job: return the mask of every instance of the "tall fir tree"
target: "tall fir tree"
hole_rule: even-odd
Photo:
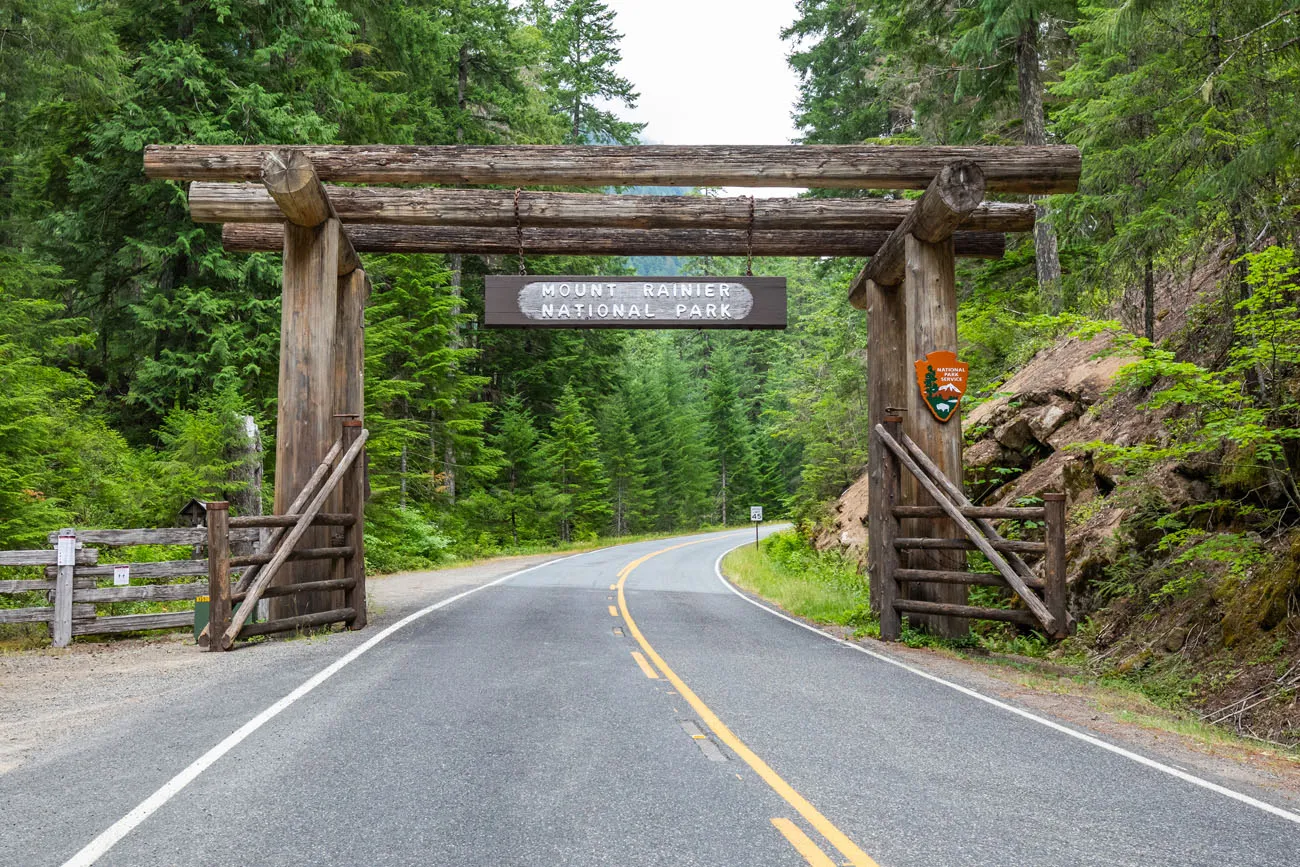
[[[599,442],[596,427],[571,383],[562,392],[550,425],[549,435],[542,449],[542,460],[553,494],[550,507],[560,540],[566,542],[582,538],[594,538],[604,527],[612,512],[607,499],[609,482],[599,457]]]
[[[642,523],[646,484],[644,461],[640,458],[641,450],[623,394],[616,392],[602,402],[597,414],[600,447],[610,485],[609,497],[613,536],[623,536],[634,531]]]
[[[612,112],[599,107],[602,102],[619,104],[627,108],[635,108],[639,97],[630,81],[617,73],[616,67],[622,57],[619,46],[622,36],[614,27],[615,14],[602,0],[556,0],[543,21],[550,46],[547,79],[554,93],[558,108],[569,120],[568,142],[573,144],[602,143],[636,144],[645,125],[622,120]]]
[[[754,490],[754,480],[750,454],[751,426],[740,397],[736,367],[730,351],[726,349],[711,354],[707,399],[709,432],[717,474],[716,503],[721,524],[727,525],[740,516]]]

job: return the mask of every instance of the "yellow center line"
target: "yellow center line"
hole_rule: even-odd
[[[786,818],[772,818],[771,822],[786,838],[800,855],[802,855],[811,867],[836,867],[835,863],[796,825],[790,820]]]
[[[659,679],[659,675],[650,665],[643,655],[636,651],[631,651],[631,655],[647,678],[654,679]]]
[[[650,553],[627,564],[619,573],[617,586],[619,607],[629,630],[648,658],[689,704],[711,730],[819,833],[847,858],[851,867],[880,867],[877,863],[864,852],[739,739],[721,720],[678,676],[648,642],[633,619],[627,605],[625,591],[626,580],[632,571],[651,558],[683,547],[713,540],[703,539],[675,545]]]
[[[618,611],[614,605],[608,606],[610,615],[616,617],[618,616]]]

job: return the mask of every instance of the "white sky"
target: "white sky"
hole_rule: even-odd
[[[615,27],[622,33],[620,73],[631,81],[640,95],[637,109],[616,108],[621,118],[648,124],[643,134],[648,141],[666,144],[786,144],[797,134],[791,117],[797,97],[798,78],[785,60],[790,45],[782,41],[779,33],[796,19],[795,0],[606,0],[616,14]],[[759,196],[790,195],[796,191],[767,188],[752,191]],[[730,190],[730,194],[749,194],[749,190]]]

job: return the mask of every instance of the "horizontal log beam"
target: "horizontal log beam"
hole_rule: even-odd
[[[984,196],[985,180],[982,170],[977,164],[967,161],[959,161],[946,166],[933,180],[900,225],[895,228],[879,251],[855,278],[851,285],[849,299],[851,304],[860,309],[867,309],[867,283],[874,282],[878,287],[893,288],[902,283],[905,269],[904,254],[907,238],[911,236],[928,243],[939,243],[947,240],[961,223],[978,207]]]
[[[319,226],[335,215],[327,191],[319,179],[309,158],[302,151],[272,150],[264,156],[261,175],[265,193],[270,197],[278,212],[276,219],[282,218],[296,225],[311,228]],[[340,229],[338,243],[337,274],[342,277],[360,268],[361,262],[345,229]]]
[[[590,229],[524,229],[525,255],[715,255],[744,256],[748,249],[748,233],[742,230],[647,230],[594,228]],[[475,255],[511,255],[519,250],[515,229],[411,226],[381,226],[354,224],[348,230],[359,253],[435,253]],[[822,231],[756,231],[753,235],[753,253],[757,256],[873,256],[889,235],[885,231]],[[226,224],[223,228],[223,245],[230,252],[271,252],[282,250],[283,226],[279,224]],[[954,237],[956,255],[971,258],[1000,258],[1005,252],[1005,237],[999,233],[958,232]]]
[[[174,601],[191,600],[208,593],[208,582],[199,583],[120,586],[79,590],[74,591],[74,601],[86,603],[107,603],[127,601]]]
[[[277,585],[268,587],[262,592],[262,598],[269,598],[285,596],[308,592],[315,592],[351,589],[356,583],[356,579],[332,579],[296,584]],[[246,598],[246,593],[234,593],[231,598],[232,603],[241,602]]]
[[[228,525],[232,528],[281,527],[293,527],[301,516],[296,514],[279,515],[247,516],[231,517]],[[318,513],[310,523],[314,526],[352,526],[355,522],[355,516],[350,514],[334,513]]]
[[[525,191],[519,197],[519,223],[527,228],[568,228],[589,227],[657,229],[748,229],[750,199],[737,197],[611,195],[579,193]],[[423,188],[419,189],[325,186],[329,200],[342,222],[381,225],[450,225],[496,228],[515,227],[514,191]],[[754,200],[754,230],[893,230],[912,212],[913,200],[874,198],[840,199],[774,198]],[[199,223],[273,223],[284,219],[279,206],[261,184],[194,182],[189,189],[190,218]],[[983,202],[961,223],[962,230],[988,232],[1027,232],[1033,229],[1036,208],[1030,203]]]
[[[55,589],[54,581],[37,579],[20,579],[18,580],[0,580],[0,594],[13,594],[17,593],[51,591]]]
[[[357,616],[353,608],[344,608],[257,623],[244,624],[239,634],[239,640],[255,636],[315,627],[338,622],[349,622]]]
[[[967,518],[1001,520],[1045,520],[1047,510],[1043,507],[1004,507],[1000,506],[980,507],[959,507],[960,513]],[[898,506],[892,510],[895,518],[945,518],[948,512],[937,506]]]
[[[307,154],[321,180],[360,184],[426,184],[517,187],[528,186],[564,186],[809,187],[847,189],[924,189],[945,165],[961,159],[980,163],[990,191],[1039,194],[1066,193],[1076,191],[1081,167],[1080,153],[1074,146],[934,146],[850,145],[706,146],[361,146],[312,146],[292,148]],[[259,181],[264,154],[285,146],[151,145],[144,152],[144,171],[148,177],[187,181]]]
[[[977,546],[968,539],[899,538],[894,541],[895,548],[902,550],[909,549],[940,550],[977,550]],[[1038,554],[1046,553],[1046,543],[1008,540],[989,540],[989,546],[999,553]]]
[[[149,528],[77,530],[77,541],[109,547],[122,547],[140,545],[207,545],[207,531],[204,527],[188,528]],[[231,533],[232,541],[256,542],[259,538],[256,531],[246,529]],[[58,532],[48,534],[51,545],[57,542]],[[78,564],[82,563],[79,556]]]
[[[14,608],[0,609],[0,624],[49,622],[53,619],[54,607],[29,607],[27,608]]]
[[[895,578],[899,581],[968,585],[996,586],[1011,589],[1005,579],[997,573],[984,573],[942,570],[912,569],[902,568],[895,570]],[[1041,590],[1045,585],[1042,579],[1034,577],[1022,578],[1028,587]]]
[[[52,566],[57,564],[57,552],[51,548],[47,550],[22,550],[0,551],[0,566]],[[79,548],[75,552],[75,564],[80,565],[92,565],[97,563],[98,549]],[[53,540],[51,544],[55,544],[57,537],[57,532],[50,535]]]
[[[98,617],[73,622],[72,635],[104,634],[186,627],[193,625],[195,613],[191,610],[181,612]]]
[[[1036,627],[1040,625],[1038,620],[1031,612],[1021,609],[994,609],[965,605],[914,600],[896,600],[894,606],[896,612],[939,615],[971,619],[991,620],[1009,622]]]
[[[352,556],[355,552],[352,546],[338,546],[334,547],[311,548],[294,550],[288,554],[286,560],[290,562],[329,559],[340,559]],[[270,552],[266,552],[243,556],[230,558],[230,568],[235,569],[240,567],[265,565],[271,562],[276,555]]]

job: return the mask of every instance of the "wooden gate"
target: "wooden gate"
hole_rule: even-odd
[[[901,417],[889,416],[871,432],[882,453],[879,502],[873,500],[869,507],[881,516],[879,537],[872,542],[872,562],[879,590],[881,638],[888,641],[900,638],[902,614],[995,620],[1041,627],[1050,638],[1063,638],[1069,633],[1065,579],[1065,496],[1058,493],[1045,494],[1042,507],[976,507],[903,430]],[[908,598],[902,587],[922,584],[1001,586],[1013,591],[1025,608],[987,608],[947,602]],[[965,552],[978,549],[996,569],[996,573],[902,567],[901,553],[920,550]],[[948,518],[965,538],[903,537],[899,531],[903,520]],[[1045,541],[1008,541],[992,524],[993,519],[1043,522]],[[918,483],[935,505],[899,505],[903,468]],[[1020,555],[1041,555],[1044,574],[1039,578]]]

